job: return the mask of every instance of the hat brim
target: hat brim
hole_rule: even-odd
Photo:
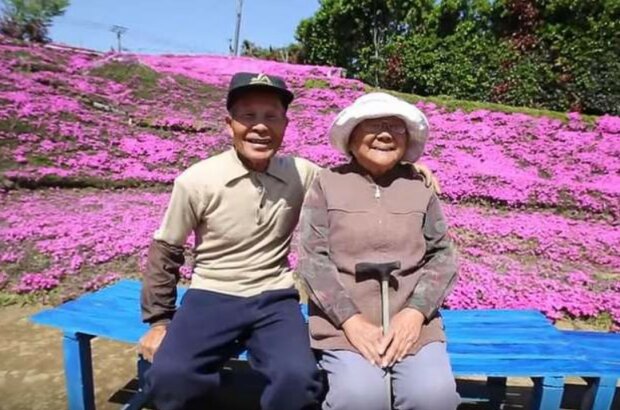
[[[249,85],[240,86],[228,92],[226,107],[229,111],[236,101],[245,94],[251,91],[261,90],[273,92],[275,94],[280,98],[285,109],[288,109],[288,107],[294,98],[294,94],[290,91],[279,87],[266,84],[247,84]]]

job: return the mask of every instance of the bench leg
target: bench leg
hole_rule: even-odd
[[[132,397],[129,402],[122,407],[121,410],[142,410],[148,403],[147,397],[143,391],[137,391]]]
[[[562,398],[564,390],[564,377],[546,377],[542,378],[534,378],[534,395],[531,408],[534,410],[559,410],[561,407]]]
[[[489,393],[489,407],[494,410],[498,410],[502,409],[505,399],[506,395],[506,391],[507,377],[487,377],[487,386]]]
[[[127,404],[123,406],[121,410],[140,410],[144,408],[148,403],[148,398],[144,390],[145,379],[145,375],[146,369],[147,371],[151,364],[140,355],[137,362],[138,391],[136,392]]]
[[[91,347],[90,341],[93,337],[89,335],[78,333],[65,332],[63,338],[63,346],[66,387],[69,410],[95,410]]]
[[[141,390],[143,390],[145,382],[145,372],[150,368],[151,364],[140,355],[137,362],[137,373],[139,388]]]
[[[616,389],[617,380],[614,378],[587,378],[588,388],[583,398],[580,406],[580,410],[611,410]]]

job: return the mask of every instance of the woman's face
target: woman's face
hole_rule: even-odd
[[[392,169],[403,157],[406,151],[408,142],[408,136],[406,124],[403,120],[397,117],[383,117],[381,118],[365,120],[358,124],[352,132],[349,142],[349,150],[356,159],[359,164],[363,167],[372,175],[376,177],[381,175]]]

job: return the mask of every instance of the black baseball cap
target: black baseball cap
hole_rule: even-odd
[[[294,98],[294,94],[288,89],[285,82],[281,77],[258,73],[239,72],[233,75],[229,86],[226,105],[227,109],[230,110],[232,106],[238,98],[246,92],[252,90],[261,89],[273,91],[279,96],[286,110]]]

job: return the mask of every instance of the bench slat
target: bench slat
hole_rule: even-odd
[[[120,312],[113,309],[106,312],[83,310],[70,305],[65,307],[40,312],[32,318],[35,323],[51,326],[74,332],[100,336],[129,343],[136,343],[142,335],[149,327],[140,321],[140,313],[137,309],[132,312]],[[500,332],[491,332],[488,327],[481,325],[473,327],[446,324],[446,332],[448,339],[451,343],[475,343],[479,344],[502,343],[546,344],[558,341],[559,334],[552,326],[547,329],[522,328],[504,329]]]
[[[452,322],[476,322],[487,323],[520,321],[531,320],[537,323],[539,321],[549,323],[548,319],[541,313],[535,310],[521,310],[482,309],[478,310],[460,310],[456,311],[446,310],[441,311],[445,321]],[[73,302],[80,301],[81,303],[94,302],[109,303],[122,309],[127,310],[131,310],[135,308],[135,304],[128,304],[127,302],[139,302],[139,295],[141,287],[141,282],[137,280],[122,280],[112,285],[93,293],[85,295]],[[185,287],[177,287],[179,301],[187,290]],[[307,306],[304,306],[303,311],[307,316]]]
[[[453,328],[447,325],[445,331],[448,342],[453,343],[476,343],[480,344],[493,343],[512,343],[535,344],[545,344],[557,342],[561,341],[561,334],[554,328],[550,326],[548,329],[536,329],[522,328],[504,329],[500,332],[495,332],[493,325],[486,327],[479,327],[472,329],[466,327],[458,328]]]
[[[567,345],[558,341],[560,343],[546,344],[531,344],[497,343],[478,344],[470,343],[460,343],[448,342],[448,350],[451,356],[457,357],[478,356],[482,358],[503,357],[507,357],[529,359],[547,358],[551,357],[559,359],[585,359],[587,352],[583,349],[567,349]]]
[[[79,311],[73,311],[65,310],[61,312],[51,310],[42,312],[32,319],[36,324],[49,325],[70,332],[88,334],[128,343],[137,343],[140,338],[148,329],[148,325],[141,323],[139,313],[136,311],[134,319],[122,325],[115,321],[110,322],[102,320],[102,313],[90,314]],[[128,325],[128,323],[133,323],[133,325]]]
[[[576,359],[566,360],[549,358],[533,360],[527,359],[516,359],[508,357],[502,358],[487,358],[451,356],[451,362],[456,375],[472,375],[528,377],[565,376],[600,377],[604,376],[620,378],[620,369],[617,365],[603,362],[594,362],[590,360]]]
[[[561,331],[562,336],[569,344],[575,348],[586,348],[590,356],[599,360],[611,363],[616,363],[620,368],[620,334],[616,333],[581,331]]]
[[[56,308],[41,312],[33,316],[32,320],[37,323],[75,332],[100,336],[129,343],[136,343],[148,327],[140,322],[139,299],[141,282],[137,280],[121,280],[113,285],[66,303]],[[506,343],[547,344],[555,340],[557,332],[543,315],[533,310],[488,310],[458,311],[442,310],[447,336],[451,342],[480,344],[487,343]],[[178,300],[182,298],[187,289],[178,286]],[[307,316],[307,306],[302,304],[301,309]]]

